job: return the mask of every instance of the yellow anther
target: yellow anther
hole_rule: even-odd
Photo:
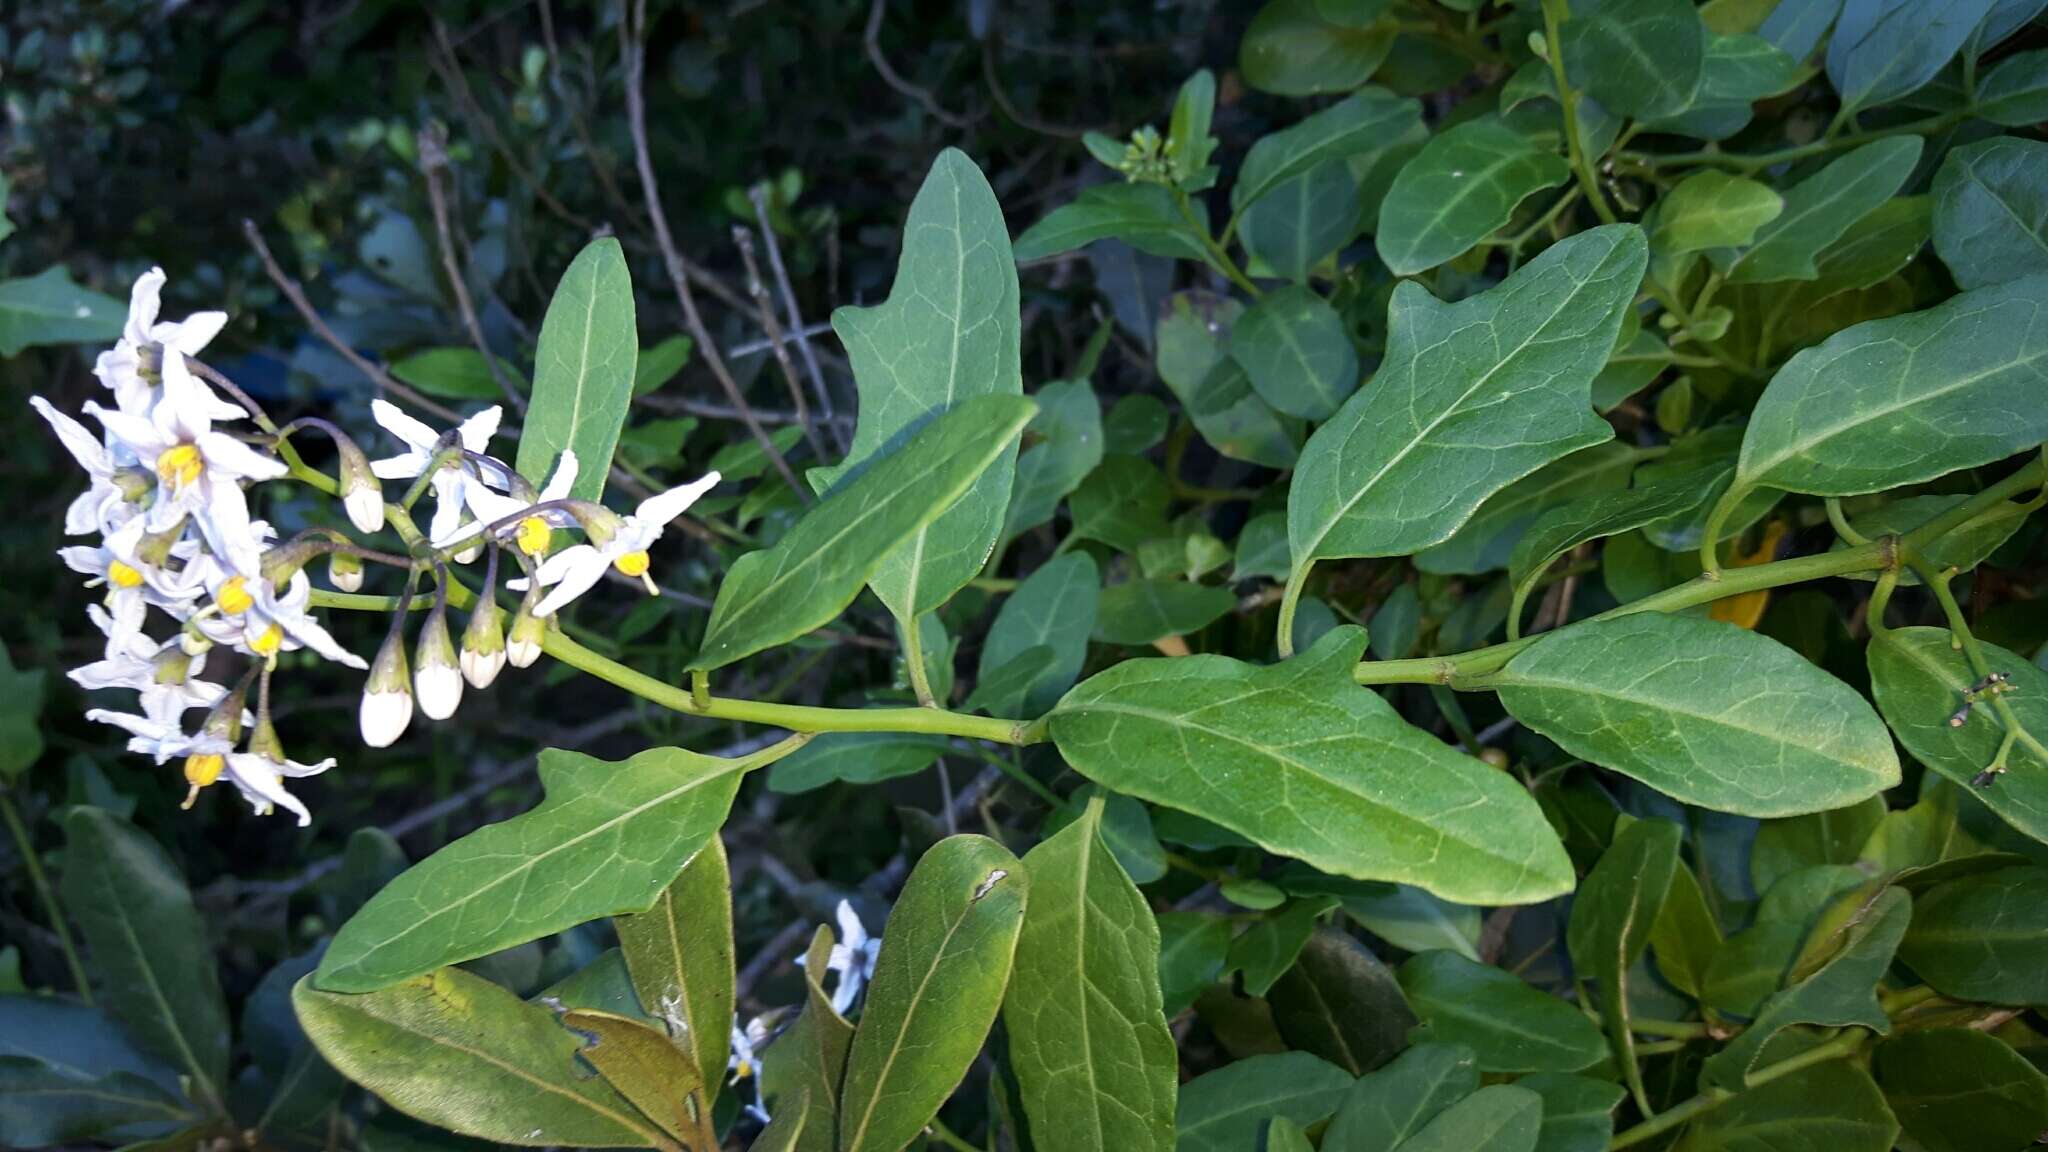
[[[546,554],[550,545],[553,529],[541,516],[529,516],[518,523],[515,538],[517,545],[523,553],[533,557],[539,557]]]
[[[136,588],[144,582],[143,574],[135,568],[119,560],[112,560],[108,566],[107,577],[112,585],[119,588]]]
[[[225,759],[222,754],[214,753],[192,754],[185,759],[184,772],[187,783],[196,788],[202,788],[214,784],[225,769]]]
[[[274,656],[281,648],[284,638],[284,632],[278,624],[273,623],[249,644],[256,654],[266,657]]]
[[[204,460],[196,446],[187,443],[174,446],[158,455],[156,469],[160,480],[165,486],[175,490],[196,482],[203,471]]]
[[[651,563],[649,553],[643,549],[619,555],[614,561],[615,567],[624,575],[634,578],[640,578],[648,572]]]
[[[215,594],[215,601],[222,611],[229,615],[240,615],[252,607],[254,603],[253,596],[247,591],[245,578],[239,576],[228,579]]]

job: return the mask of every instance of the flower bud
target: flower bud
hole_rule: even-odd
[[[502,622],[503,610],[492,600],[487,599],[480,602],[469,618],[465,631],[459,658],[463,675],[472,686],[478,689],[486,688],[493,682],[508,660]]]
[[[368,459],[359,447],[348,437],[337,432],[333,436],[340,458],[339,492],[348,516],[357,529],[366,533],[379,531],[384,527],[386,515],[381,483],[372,472]]]
[[[336,551],[329,554],[329,584],[340,592],[356,592],[363,583],[364,569],[361,559],[347,552]]]
[[[218,702],[209,713],[202,729],[204,735],[217,738],[232,746],[240,741],[246,704],[246,679]]]
[[[547,621],[534,615],[533,610],[541,596],[541,590],[536,586],[528,591],[515,615],[506,647],[507,659],[513,667],[525,668],[536,662],[541,654]]]
[[[475,562],[482,553],[484,547],[479,538],[479,542],[466,545],[458,551],[452,554],[452,558],[457,564],[467,565]]]
[[[623,525],[622,519],[615,513],[601,505],[591,502],[576,500],[565,502],[568,511],[583,529],[589,543],[601,548],[609,543]]]
[[[463,678],[448,627],[445,603],[441,603],[429,612],[418,641],[414,679],[420,710],[431,719],[441,720],[452,716],[459,705],[463,689]]]
[[[413,713],[414,703],[402,628],[394,628],[384,642],[372,664],[360,707],[359,718],[361,733],[366,744],[372,747],[387,747],[396,741],[409,725]]]
[[[318,540],[305,539],[274,546],[263,552],[260,562],[260,575],[274,589],[283,589],[299,571],[319,554],[323,546]]]

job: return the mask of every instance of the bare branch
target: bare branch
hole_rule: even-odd
[[[833,433],[835,443],[842,452],[848,447],[847,439],[833,419],[833,404],[815,353],[810,343],[790,280],[781,255],[777,238],[767,213],[767,189],[758,184],[749,194],[761,229],[771,269],[776,279],[786,312],[786,318],[805,365],[817,404],[820,418]]]
[[[822,459],[827,454],[809,416],[801,384],[782,337],[782,332],[760,275],[751,232],[742,225],[734,225],[732,232],[746,271],[749,293],[755,303],[757,319],[769,336],[773,356],[781,372],[799,425],[814,454]]]
[[[942,123],[956,129],[967,128],[971,123],[970,119],[949,112],[939,104],[929,91],[913,84],[896,72],[881,51],[879,37],[886,0],[874,0],[864,34],[863,42],[867,57],[887,84],[894,90],[916,102]]]
[[[419,167],[425,181],[440,248],[443,266],[462,321],[471,341],[481,355],[490,375],[513,408],[523,416],[527,409],[527,400],[505,374],[485,338],[467,286],[465,274],[459,259],[445,191],[441,185],[441,175],[450,167],[442,132],[437,125],[428,124],[418,135]]]

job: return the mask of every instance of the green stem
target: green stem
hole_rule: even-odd
[[[28,831],[8,793],[0,790],[0,814],[15,841],[31,883],[50,921],[64,956],[79,998],[88,1006],[94,1002],[90,984],[78,950],[61,907],[47,877]]]
[[[944,1125],[936,1116],[927,1123],[927,1133],[944,1146],[956,1152],[986,1152],[956,1134]]]
[[[1577,113],[1578,94],[1570,87],[1564,67],[1559,25],[1569,11],[1565,0],[1544,0],[1541,4],[1546,51],[1562,111],[1564,131],[1570,162],[1579,184],[1602,223],[1613,224],[1618,218],[1599,187],[1598,177],[1583,145]]]
[[[1195,215],[1186,192],[1175,189],[1174,195],[1178,209],[1189,227],[1197,234],[1212,263],[1234,284],[1254,300],[1260,298],[1261,292]]]
[[[1870,131],[1821,139],[1806,144],[1764,153],[1745,154],[1724,152],[1714,149],[1684,153],[1625,153],[1626,158],[1632,162],[1653,169],[1699,165],[1714,165],[1749,172],[1899,135],[1925,135],[1940,131],[1970,117],[1975,109],[1966,107],[1953,110],[1927,119]]]
[[[1825,499],[1826,514],[1830,524],[1841,539],[1852,545],[1861,545],[1869,542],[1869,538],[1856,530],[1848,521],[1844,512],[1839,498],[1831,497]]]
[[[1683,1125],[1735,1097],[1739,1094],[1722,1088],[1709,1090],[1615,1136],[1608,1145],[1610,1152],[1638,1145]],[[1861,1030],[1854,1030],[1798,1055],[1751,1072],[1746,1079],[1747,1086],[1753,1088],[1812,1066],[1848,1056],[1864,1044],[1868,1034]]]
[[[1286,660],[1294,655],[1293,628],[1300,595],[1307,576],[1315,561],[1309,557],[1293,569],[1283,590],[1277,627],[1277,648],[1279,657]]]
[[[922,649],[919,617],[914,613],[900,622],[902,644],[908,676],[915,696],[920,706],[927,708],[937,707]]]

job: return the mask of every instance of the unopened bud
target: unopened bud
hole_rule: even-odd
[[[287,760],[281,741],[269,716],[265,714],[260,716],[247,745],[247,751],[279,764],[284,764]]]
[[[135,556],[150,568],[163,568],[171,558],[171,549],[183,536],[185,518],[181,516],[178,522],[160,532],[142,536],[135,547]]]
[[[495,679],[508,660],[503,627],[503,611],[494,601],[486,599],[481,601],[472,613],[466,626],[459,659],[462,672],[470,685],[478,689],[487,688]]]
[[[261,576],[273,589],[282,589],[308,563],[317,557],[324,548],[320,542],[308,539],[294,541],[269,548],[262,555],[260,563]]]
[[[534,615],[533,609],[540,599],[541,591],[537,586],[528,591],[514,617],[506,647],[506,656],[512,666],[522,668],[530,666],[540,658],[547,624],[545,620]]]
[[[458,709],[463,689],[463,679],[447,622],[446,608],[444,602],[431,610],[421,631],[417,646],[414,679],[420,710],[431,719],[440,720],[450,717]]]
[[[242,734],[243,716],[246,706],[246,687],[238,686],[218,702],[209,713],[202,730],[204,735],[222,740],[231,746],[239,742]]]
[[[413,694],[402,629],[396,627],[387,637],[372,664],[359,711],[360,730],[365,743],[372,747],[387,747],[396,741],[409,725],[414,707]]]
[[[348,517],[358,530],[366,533],[379,531],[384,527],[386,515],[381,483],[375,475],[365,454],[351,439],[337,431],[333,435],[340,459],[339,491]]]
[[[364,568],[361,559],[349,552],[335,551],[330,553],[328,574],[330,585],[341,592],[356,592],[363,584]]]

